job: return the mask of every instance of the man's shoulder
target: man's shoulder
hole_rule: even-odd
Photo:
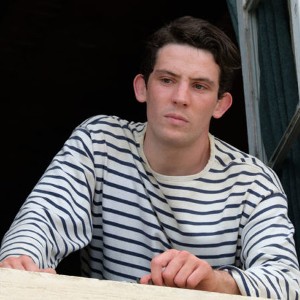
[[[273,173],[270,167],[266,165],[263,161],[253,155],[247,153],[228,143],[221,139],[214,137],[215,153],[215,158],[225,165],[230,165],[234,164],[243,166],[245,168],[254,168],[261,171],[270,173],[269,172]]]
[[[100,115],[95,115],[88,118],[83,121],[83,122],[78,126],[88,128],[92,130],[98,129],[101,130],[110,129],[108,130],[113,130],[113,128],[118,129],[127,129],[131,131],[140,130],[144,129],[145,123],[142,122],[130,121],[115,115],[111,115],[99,114]]]
[[[284,193],[281,183],[275,171],[266,164],[263,161],[252,155],[244,152],[235,147],[228,143],[218,138],[214,137],[214,159],[215,163],[214,166],[218,172],[222,171],[230,176],[245,176],[249,179],[251,178],[263,182],[269,186],[269,189],[272,185],[275,190]]]

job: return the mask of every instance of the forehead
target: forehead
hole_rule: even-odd
[[[163,47],[158,51],[155,65],[153,69],[164,69],[169,70],[177,74],[189,74],[194,77],[201,76],[204,74],[214,77],[218,78],[219,76],[220,70],[219,66],[215,62],[213,54],[206,50],[196,48],[188,45],[174,44],[168,44]]]

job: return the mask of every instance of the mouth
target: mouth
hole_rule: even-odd
[[[164,116],[173,123],[179,124],[182,123],[188,123],[188,119],[183,116],[179,114],[173,113],[169,113]]]

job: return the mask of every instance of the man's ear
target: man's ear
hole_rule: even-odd
[[[231,107],[232,103],[232,95],[229,93],[227,92],[223,94],[222,98],[218,99],[218,101],[213,114],[213,117],[217,119],[222,117],[227,110]]]
[[[137,74],[139,75],[136,75],[133,81],[134,90],[135,94],[135,96],[138,102],[142,102],[140,103],[146,102],[146,98],[147,90],[145,80],[143,75],[141,74]]]

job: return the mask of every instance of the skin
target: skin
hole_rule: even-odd
[[[220,70],[211,53],[187,45],[169,44],[159,50],[156,63],[146,85],[143,75],[139,74],[134,78],[134,89],[137,101],[147,103],[147,117],[148,123],[144,143],[144,152],[152,169],[161,174],[172,176],[181,176],[195,174],[203,169],[207,163],[210,155],[210,148],[208,135],[211,118],[220,118],[231,107],[232,101],[231,93],[224,93],[221,99],[218,99],[219,80]],[[227,272],[215,270],[205,261],[186,251],[171,249],[154,257],[151,262],[151,272],[140,279],[140,283],[147,284],[151,281],[154,285],[195,289],[233,294],[240,294],[239,290],[235,281]],[[0,263],[0,267],[5,267],[41,272],[56,273],[52,268],[40,269],[28,256],[8,257]]]
[[[1,262],[0,263],[0,268],[9,268],[23,270],[35,272],[43,272],[47,273],[56,274],[56,271],[52,268],[44,268],[46,269],[39,268],[37,264],[33,261],[31,257],[24,255],[20,255],[22,256],[18,256],[14,257],[12,256],[5,259]]]

